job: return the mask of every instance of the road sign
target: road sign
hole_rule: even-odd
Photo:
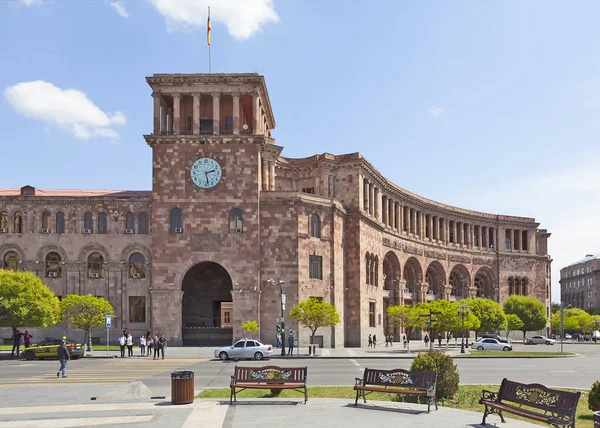
[[[106,326],[107,328],[111,327],[111,315],[106,315]]]
[[[276,320],[277,323],[281,323],[284,322],[284,317],[277,317]]]
[[[284,306],[286,303],[286,294],[281,294],[281,301]]]

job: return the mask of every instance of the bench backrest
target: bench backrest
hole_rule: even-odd
[[[550,412],[563,417],[574,417],[578,401],[580,397],[580,392],[574,392],[551,389],[539,384],[525,384],[512,381],[504,378],[501,385],[498,395],[499,400],[504,400]]]
[[[402,369],[394,369],[390,370],[374,369],[365,368],[363,380],[363,385],[394,386],[399,386],[411,389],[435,389],[437,378],[437,373],[433,372],[423,372],[409,371]]]
[[[235,366],[234,379],[236,382],[251,383],[306,383],[307,373],[307,367],[281,367],[275,366],[249,367]]]

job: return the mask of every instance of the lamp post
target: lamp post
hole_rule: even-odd
[[[461,300],[463,301],[458,305],[457,310],[457,311],[460,317],[461,316],[462,320],[462,324],[461,345],[461,354],[465,354],[464,341],[464,321],[470,310],[470,307],[467,305],[465,300]]]
[[[572,304],[567,305],[566,308],[565,308],[563,303],[561,301],[560,312],[560,333],[561,347],[560,352],[563,353],[564,330],[564,309],[566,309],[570,308]]]
[[[281,280],[276,281],[272,279],[266,281],[272,286],[279,285],[280,289],[281,297],[281,329],[282,335],[281,356],[285,358],[285,323],[284,319],[285,301],[286,297],[283,291],[283,286],[285,282]]]

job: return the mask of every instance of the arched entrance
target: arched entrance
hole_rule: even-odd
[[[232,321],[233,315],[232,291],[233,287],[231,278],[227,271],[218,263],[210,262],[202,262],[190,268],[184,277],[182,284],[183,297],[182,306],[182,329],[184,346],[199,346],[228,345],[232,343],[233,335]]]
[[[469,273],[465,266],[459,264],[454,266],[450,273],[449,284],[451,287],[451,301],[452,297],[458,300],[471,297],[469,295],[470,280]]]
[[[384,282],[383,291],[384,289],[383,298],[383,317],[384,333],[387,335],[395,333],[393,325],[389,322],[387,314],[387,307],[399,304],[396,300],[399,296],[399,291],[398,287],[400,278],[400,264],[396,255],[390,250],[385,256],[383,262]]]
[[[417,258],[411,257],[406,261],[404,268],[404,273],[403,277],[406,282],[406,288],[404,292],[404,304],[414,304],[419,301],[420,289],[422,278],[422,270]]]
[[[441,264],[437,261],[432,261],[426,271],[426,281],[428,285],[428,289],[427,293],[431,300],[444,298],[444,291],[443,286],[445,281],[446,275],[444,270]]]
[[[493,273],[490,268],[484,266],[480,268],[477,272],[475,276],[474,284],[476,289],[476,297],[479,297],[491,299],[497,302],[497,298],[495,290],[495,278]]]

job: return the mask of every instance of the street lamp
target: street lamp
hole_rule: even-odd
[[[281,356],[285,358],[285,328],[284,313],[286,300],[286,296],[283,292],[283,285],[286,283],[282,280],[276,281],[272,279],[268,279],[267,282],[272,286],[279,285],[280,289],[281,297],[281,329],[282,335]]]
[[[465,300],[462,300],[460,304],[458,305],[457,310],[457,311],[459,315],[462,319],[462,325],[461,346],[461,354],[465,354],[464,343],[464,320],[470,311],[470,307],[467,305]]]
[[[567,305],[566,308],[564,307],[564,303],[561,302],[560,311],[560,327],[561,331],[560,333],[561,345],[561,349],[560,351],[562,354],[563,350],[564,330],[564,309],[566,309],[570,308],[572,304]]]

